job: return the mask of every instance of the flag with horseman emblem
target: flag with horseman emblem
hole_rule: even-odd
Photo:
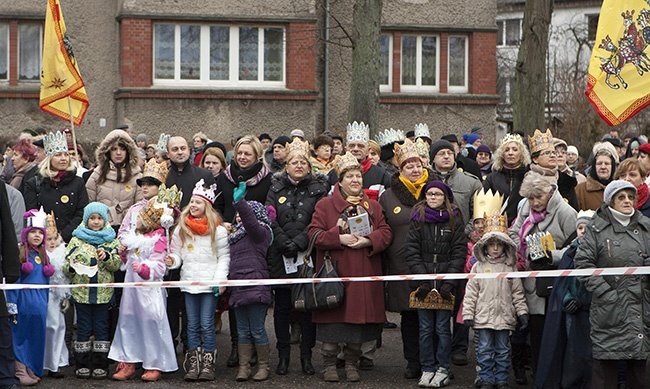
[[[68,121],[72,121],[77,126],[81,125],[89,104],[84,85],[66,28],[59,0],[48,0],[46,14],[44,32],[42,69],[41,76],[40,101],[39,105],[42,110]]]
[[[585,94],[600,116],[610,125],[617,125],[634,116],[650,103],[650,75],[646,75],[650,70],[650,59],[647,53],[650,40],[650,0],[604,0],[600,14],[596,37],[589,67],[588,84]]]

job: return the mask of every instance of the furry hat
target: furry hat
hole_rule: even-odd
[[[117,129],[108,133],[101,142],[95,153],[96,161],[98,166],[102,166],[107,159],[110,148],[121,142],[125,145],[129,156],[129,165],[132,167],[136,167],[138,163],[137,147],[131,136],[123,130]]]

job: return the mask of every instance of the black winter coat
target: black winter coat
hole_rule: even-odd
[[[508,169],[504,167],[497,171],[494,171],[487,175],[482,184],[485,190],[490,189],[504,195],[504,201],[508,201],[506,212],[509,226],[513,223],[517,216],[517,206],[522,197],[519,193],[524,176],[529,171],[528,167],[523,165],[516,169]]]
[[[43,177],[39,174],[29,179],[25,185],[25,190],[23,194],[26,210],[38,209],[42,206],[46,213],[54,212],[57,227],[64,241],[69,242],[72,236],[72,232],[82,221],[84,208],[89,202],[87,191],[83,179],[76,176],[75,171],[70,171],[57,183],[53,181],[48,177]]]
[[[215,209],[221,214],[225,222],[233,222],[236,214],[233,204],[233,191],[241,181],[246,181],[256,176],[259,171],[264,168],[260,161],[247,170],[240,170],[234,159],[227,168],[233,180],[229,179],[225,171],[218,175],[216,179],[218,195],[214,204]],[[246,192],[244,196],[245,200],[250,201],[256,201],[265,204],[267,196],[271,183],[271,178],[272,174],[268,173],[253,185],[247,185]]]
[[[215,182],[214,178],[211,172],[205,169],[196,166],[191,163],[189,158],[182,170],[179,170],[177,165],[170,162],[169,171],[165,183],[168,188],[175,184],[183,193],[180,204],[180,210],[184,209],[189,203],[193,190],[197,182],[204,178],[204,186],[208,187]]]
[[[465,234],[462,219],[460,215],[454,218],[455,226],[453,232],[449,223],[422,223],[411,221],[405,244],[405,256],[411,274],[462,273],[467,251],[467,238]],[[430,286],[439,290],[443,281],[432,281]],[[411,282],[411,288],[417,288],[423,281],[417,280]],[[456,287],[457,281],[444,281],[445,283],[451,283]]]
[[[286,172],[273,174],[271,187],[268,193],[266,204],[271,205],[276,209],[277,215],[276,220],[272,226],[274,238],[273,243],[269,250],[267,259],[272,278],[280,278],[295,277],[298,273],[287,275],[284,266],[283,255],[290,257],[294,256],[299,252],[308,249],[309,241],[307,234],[307,228],[310,223],[317,202],[329,193],[329,186],[325,175],[318,173],[314,176],[308,176],[295,186],[289,180]]]
[[[13,221],[6,188],[4,184],[0,186],[0,278],[4,280],[8,283],[14,283],[20,276],[20,265],[18,244],[14,228]],[[0,291],[0,317],[6,317],[10,314],[7,309],[4,291]],[[4,333],[2,336],[6,336]]]

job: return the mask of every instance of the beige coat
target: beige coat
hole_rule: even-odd
[[[111,169],[106,176],[106,181],[101,184],[97,183],[100,173],[100,168],[96,168],[91,175],[86,184],[89,200],[89,202],[97,201],[109,206],[109,221],[112,226],[117,225],[121,225],[123,219],[129,208],[136,203],[143,199],[141,188],[137,185],[136,180],[142,176],[139,167],[136,167],[131,178],[128,182],[120,183],[116,182],[117,172],[113,164],[110,163]]]

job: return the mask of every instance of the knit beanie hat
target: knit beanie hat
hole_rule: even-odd
[[[634,185],[627,181],[621,180],[614,180],[608,184],[605,188],[604,193],[604,203],[609,205],[611,202],[613,197],[620,191],[625,189],[629,189],[633,190],[636,195],[637,190]]]
[[[477,134],[475,133],[471,133],[469,134],[465,134],[463,135],[463,139],[466,143],[471,145],[472,144],[477,141],[481,137]]]
[[[97,202],[91,202],[84,208],[83,217],[83,221],[86,225],[89,218],[93,213],[97,213],[104,219],[105,223],[108,223],[108,219],[109,207],[101,203]]]
[[[577,155],[575,156],[579,156],[579,154],[578,150],[576,146],[571,145],[567,147],[567,154],[571,153]]]
[[[282,135],[275,139],[272,145],[273,146],[277,145],[278,144],[284,147],[286,147],[286,144],[291,143],[291,139],[289,137]]]
[[[589,222],[593,217],[596,211],[592,210],[582,210],[578,212],[577,216],[576,227],[577,227],[581,224],[585,224]]]
[[[447,149],[452,150],[450,151],[455,152],[455,148],[454,148],[453,144],[446,140],[439,140],[432,144],[430,150],[430,154],[433,158],[440,150]]]
[[[441,181],[437,180],[432,180],[427,183],[425,187],[421,192],[421,198],[424,199],[428,190],[432,188],[437,188],[441,190],[449,200],[450,202],[454,202],[453,191],[448,185]]]
[[[491,150],[487,145],[483,144],[482,144],[476,149],[477,154],[482,152],[487,153],[490,155],[492,155],[492,151]]]

